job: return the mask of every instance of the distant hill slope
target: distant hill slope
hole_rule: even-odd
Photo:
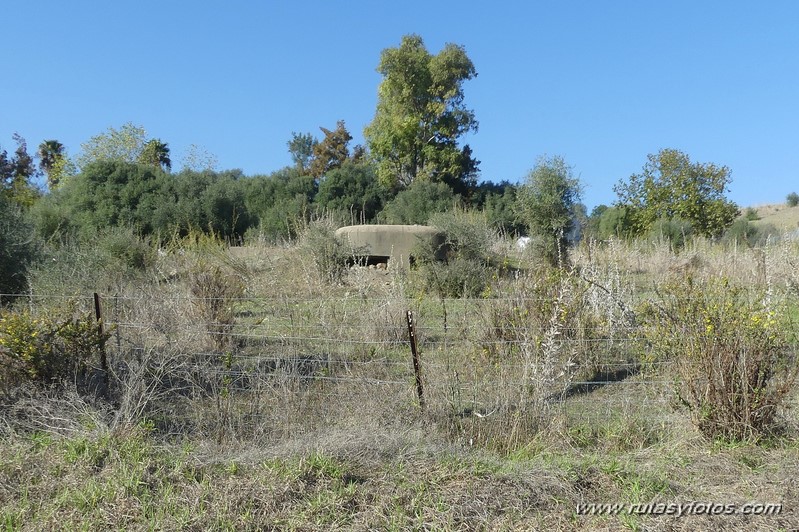
[[[772,204],[753,207],[757,213],[760,219],[754,222],[757,225],[763,225],[770,224],[781,230],[791,230],[799,228],[799,206],[795,207],[789,207],[785,204]],[[745,212],[746,208],[741,211]]]

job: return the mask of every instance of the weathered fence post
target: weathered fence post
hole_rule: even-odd
[[[417,393],[420,407],[423,409],[425,408],[425,402],[423,393],[423,389],[421,373],[421,368],[417,345],[415,325],[412,310],[407,310],[407,317],[409,340],[411,350],[414,369]]]
[[[101,395],[105,395],[107,391],[108,375],[108,368],[107,355],[104,342],[100,343],[100,363],[102,374],[100,380],[100,391]],[[94,291],[93,295],[95,314],[98,325],[99,332],[101,339],[104,335],[104,330],[101,305],[100,297],[98,293]]]

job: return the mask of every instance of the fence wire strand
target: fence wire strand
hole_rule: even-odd
[[[111,336],[109,353],[121,374],[138,364],[148,364],[153,357],[170,358],[172,365],[164,365],[158,378],[165,382],[181,382],[183,387],[201,392],[225,389],[227,394],[252,392],[262,385],[291,390],[294,384],[329,386],[323,390],[324,397],[352,397],[352,387],[364,388],[370,396],[392,393],[414,394],[414,372],[404,315],[385,312],[376,317],[362,312],[367,308],[418,308],[417,302],[373,298],[346,300],[287,298],[226,298],[225,303],[247,308],[232,313],[228,324],[181,314],[180,309],[222,298],[102,296],[103,324]],[[638,329],[626,324],[613,327],[562,327],[557,330],[557,348],[566,351],[583,347],[597,351],[589,372],[563,363],[556,368],[546,367],[553,362],[539,355],[544,347],[536,345],[528,326],[480,322],[485,305],[499,302],[513,304],[544,301],[531,298],[503,298],[488,300],[444,300],[449,307],[442,316],[441,307],[414,311],[424,381],[429,393],[451,403],[461,396],[463,403],[501,403],[497,390],[523,390],[534,385],[536,376],[547,375],[551,397],[582,399],[596,389],[630,389],[630,393],[596,399],[609,410],[638,402],[661,407],[675,383],[663,379],[675,362],[654,360],[645,362],[640,353],[646,344]],[[91,296],[11,294],[3,295],[36,304],[62,300],[77,301],[91,309]],[[166,317],[154,317],[158,308]]]

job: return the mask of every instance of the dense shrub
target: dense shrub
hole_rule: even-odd
[[[698,428],[707,436],[740,439],[760,435],[774,428],[778,414],[792,388],[797,376],[795,352],[787,332],[794,330],[778,318],[784,314],[768,293],[735,285],[724,279],[713,279],[702,282],[689,278],[665,286],[657,299],[644,307],[645,330],[651,346],[648,358],[673,362],[676,368],[679,399],[689,410]]]
[[[689,242],[693,234],[693,229],[691,223],[685,220],[676,218],[668,219],[664,218],[654,222],[647,236],[650,241],[667,243],[675,250],[680,250]]]
[[[739,218],[726,230],[722,237],[721,242],[728,245],[746,245],[751,247],[764,245],[770,238],[776,238],[778,235],[778,230],[772,224],[758,225],[752,224],[747,218]]]
[[[436,260],[437,251],[429,246],[422,246],[416,253],[418,270],[422,277],[424,286],[443,297],[478,297],[486,294],[492,279],[499,270],[494,255],[491,250],[492,244],[497,238],[496,233],[489,227],[485,214],[471,211],[456,210],[434,215],[430,218],[430,223],[442,231],[446,236],[447,257],[445,262]]]
[[[64,240],[71,236],[90,237],[109,228],[131,228],[141,235],[159,234],[163,237],[174,234],[185,236],[192,230],[202,230],[230,240],[241,237],[253,222],[245,203],[245,181],[239,170],[219,173],[186,171],[172,175],[151,166],[117,161],[99,161],[92,163],[33,208],[33,216],[38,231],[44,238]]]
[[[795,192],[790,192],[786,197],[786,202],[789,207],[796,207],[799,203],[799,195]]]
[[[365,250],[355,250],[335,236],[335,226],[329,219],[313,220],[301,236],[301,245],[304,250],[312,259],[317,271],[324,282],[330,284],[337,284],[341,282],[347,270],[348,264],[354,257],[365,254]]]
[[[257,176],[249,179],[247,183],[245,206],[252,217],[260,237],[271,242],[280,242],[294,239],[298,237],[314,213],[313,202],[317,192],[317,183],[313,177],[298,175],[293,169],[285,169],[268,176]]]
[[[64,241],[77,234],[78,228],[76,221],[71,214],[71,208],[65,205],[61,198],[63,194],[60,189],[43,197],[32,206],[29,212],[29,217],[38,236],[45,241]]]
[[[753,207],[749,207],[745,210],[744,214],[744,218],[749,221],[755,221],[760,220],[760,217],[756,209],[752,208]]]
[[[353,224],[358,223],[367,223],[373,221],[382,208],[388,196],[388,191],[378,182],[373,166],[348,162],[339,168],[328,171],[320,182],[316,202],[321,208],[329,212],[336,212],[340,213]]]
[[[132,226],[144,234],[152,233],[153,213],[158,204],[164,200],[163,193],[164,182],[170,177],[161,171],[148,166],[118,161],[97,161],[87,166],[64,187],[59,197],[82,234],[87,236],[100,229],[118,226]]]
[[[2,294],[15,294],[26,291],[28,280],[28,271],[38,254],[38,247],[34,238],[33,227],[26,221],[20,208],[0,195],[0,304],[7,303],[7,298]]]
[[[388,202],[378,218],[382,223],[393,224],[427,224],[431,216],[436,213],[444,212],[451,209],[460,202],[460,197],[454,194],[453,190],[444,183],[418,180],[406,189],[398,193],[394,199]]]
[[[598,238],[602,240],[606,240],[612,237],[618,238],[627,236],[630,232],[627,223],[626,209],[622,207],[608,207],[599,214],[598,227]]]
[[[120,227],[107,229],[94,242],[106,256],[106,261],[114,265],[118,271],[135,270],[144,270],[152,265],[155,260],[155,250],[148,239],[140,237],[130,228]]]
[[[192,231],[203,231],[225,239],[232,240],[242,237],[253,222],[245,204],[246,181],[240,171],[236,170],[217,173],[209,171],[199,172],[186,170],[178,174],[169,175],[167,179],[160,179],[157,186],[157,193],[144,195],[138,198],[137,211],[148,217],[148,224],[138,223],[134,225],[143,235],[157,233],[163,236],[175,234],[186,236]]]
[[[523,234],[525,228],[523,223],[519,218],[515,209],[518,187],[506,181],[497,184],[490,182],[481,183],[471,191],[469,198],[469,204],[473,209],[482,210],[486,215],[489,225],[494,229],[505,235],[516,236]]]
[[[0,312],[0,392],[7,393],[14,387],[25,382],[33,382],[45,385],[52,384],[75,375],[75,373],[99,362],[100,353],[104,350],[109,335],[101,331],[100,327],[90,314],[81,314],[66,310],[69,317],[61,319],[33,316],[29,311],[13,312]]]

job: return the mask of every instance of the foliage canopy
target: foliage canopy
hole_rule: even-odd
[[[0,303],[5,303],[3,294],[14,294],[24,292],[27,286],[28,269],[36,259],[38,249],[33,234],[33,228],[24,218],[21,207],[15,204],[11,200],[0,195]]]
[[[680,219],[690,223],[695,233],[710,237],[717,237],[733,222],[739,212],[738,207],[725,197],[730,179],[730,168],[709,163],[692,163],[687,155],[675,149],[664,149],[656,154],[650,154],[641,174],[633,174],[627,182],[621,181],[613,188],[618,196],[617,205],[626,209],[627,221],[625,225],[633,236],[639,236],[649,231],[658,219]]]
[[[377,172],[381,182],[390,187],[407,187],[417,179],[444,182],[460,193],[475,182],[479,162],[473,158],[469,146],[458,148],[458,142],[466,133],[477,130],[477,122],[473,112],[464,106],[463,83],[477,75],[475,68],[462,46],[449,43],[436,56],[429,53],[419,35],[403,36],[400,47],[384,49],[377,71],[383,76],[378,93],[378,104],[374,119],[366,128],[364,134],[371,154],[378,166]]]
[[[574,207],[579,201],[581,192],[579,180],[573,176],[572,170],[562,158],[556,156],[549,158],[540,158],[535,168],[528,174],[525,184],[519,189],[517,199],[517,211],[519,216],[527,226],[530,235],[539,236],[543,254],[554,266],[566,251],[567,237],[574,225]]]
[[[6,150],[0,150],[0,197],[4,197],[17,205],[28,207],[32,205],[39,196],[39,192],[30,180],[38,174],[32,156],[28,153],[26,141],[19,134],[14,134],[13,138],[17,145],[16,149],[10,157]]]

